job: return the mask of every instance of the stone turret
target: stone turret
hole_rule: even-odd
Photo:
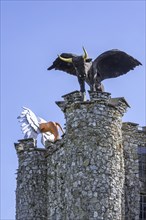
[[[45,154],[46,150],[44,149],[40,149],[36,147],[36,144],[33,139],[26,139],[22,140],[19,140],[19,143],[15,144],[15,147],[17,152],[19,167],[18,166],[17,178],[16,201],[16,220],[46,220],[47,218],[47,165],[45,157]]]
[[[122,133],[121,129],[122,125],[122,117],[128,105],[124,98],[111,99],[110,94],[108,93],[90,93],[90,101],[82,102],[81,99],[80,93],[76,92],[64,96],[64,101],[57,103],[64,112],[66,121],[66,133],[62,140],[54,145],[54,153],[53,150],[53,146],[48,143],[48,154],[47,158],[48,176],[48,219],[55,219],[60,220],[64,219],[73,220],[91,220],[95,219],[104,220],[122,220],[124,214],[122,208],[122,201],[124,197],[124,182],[125,178],[122,137]]]
[[[138,147],[136,132],[133,140],[132,137],[132,132],[135,131],[136,125],[132,124],[122,124],[122,118],[126,110],[129,106],[124,98],[111,98],[110,93],[90,92],[90,100],[83,102],[80,93],[77,91],[63,96],[64,101],[55,102],[61,109],[65,115],[66,127],[65,135],[61,139],[54,143],[46,142],[46,148],[42,149],[37,147],[33,139],[28,139],[20,140],[15,146],[19,161],[19,165],[17,177],[16,204],[16,220],[75,220],[122,220],[131,219],[137,220],[139,213],[139,190],[135,188],[139,186],[138,165],[138,161],[136,152]],[[131,185],[130,178],[136,181],[136,186]],[[129,157],[129,162],[125,160]]]

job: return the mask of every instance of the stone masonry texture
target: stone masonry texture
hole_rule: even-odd
[[[146,132],[143,130],[139,130],[138,128],[138,124],[127,122],[128,123],[123,123],[122,130],[123,139],[124,153],[125,176],[125,220],[139,220],[139,208],[140,192],[146,192],[146,190],[143,190],[143,186],[145,185],[139,178],[139,164],[138,147],[142,147],[146,146]]]
[[[57,103],[64,110],[66,121],[66,134],[63,139],[63,147],[53,153],[49,153],[47,161],[48,173],[48,219],[87,220],[99,219],[100,220],[118,220],[122,219],[122,214],[121,205],[124,192],[124,162],[123,155],[122,134],[121,130],[122,124],[121,118],[127,107],[122,98],[113,103],[110,101],[110,94],[106,93],[92,94],[90,92],[91,101],[87,102],[80,102],[78,95],[73,102],[69,94],[69,96],[64,97],[65,101],[64,103]]]
[[[18,144],[15,144],[15,146],[17,153],[19,161],[19,165],[17,174],[17,178],[16,201],[16,220],[47,220],[47,189],[46,185],[47,181],[47,165],[45,157],[44,158],[45,150],[43,149],[36,149],[35,143],[34,143],[33,139],[27,139],[25,140],[20,140]]]
[[[137,151],[139,145],[144,145],[144,141],[145,133],[138,131],[135,124],[129,123],[122,123],[122,117],[129,106],[124,98],[111,98],[110,93],[89,92],[90,97],[90,101],[83,102],[79,91],[74,92],[63,96],[64,100],[56,103],[64,113],[66,122],[66,131],[62,139],[54,143],[47,141],[44,149],[37,148],[33,139],[28,139],[20,140],[15,146],[17,152],[19,163],[17,178],[16,201],[16,220],[138,220],[139,212],[139,202],[140,184],[138,170],[138,156]]]

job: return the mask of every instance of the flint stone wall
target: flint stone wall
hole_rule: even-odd
[[[127,122],[128,123],[123,123],[122,130],[123,139],[124,153],[125,174],[125,220],[139,220],[139,207],[140,195],[141,191],[146,193],[146,185],[144,181],[139,178],[139,162],[138,147],[145,147],[146,145],[146,133],[144,129],[143,130],[139,130],[138,128],[138,124]]]
[[[53,145],[48,143],[48,156],[47,160],[48,174],[48,219],[55,220],[106,220],[119,220],[124,219],[124,214],[122,208],[122,201],[124,193],[124,181],[125,179],[123,154],[122,135],[121,129],[122,125],[121,119],[127,107],[126,101],[122,98],[112,100],[109,93],[94,93],[90,94],[91,101],[81,102],[80,97],[78,93],[73,93],[63,97],[65,101],[57,103],[64,112],[66,121],[66,133],[60,143],[59,142]]]
[[[15,144],[16,152],[17,150],[18,159],[18,163],[19,165],[17,173],[17,179],[16,200],[16,220],[47,220],[47,165],[45,155],[46,150],[44,149],[39,149],[37,148],[33,139],[23,139],[25,140],[20,140],[19,143]]]
[[[122,117],[126,109],[129,105],[124,98],[111,98],[109,93],[90,93],[90,101],[82,102],[81,97],[79,92],[74,92],[63,97],[65,101],[57,102],[57,105],[61,108],[65,115],[66,123],[66,133],[61,140],[54,143],[46,142],[46,149],[38,149],[33,139],[28,139],[20,140],[15,146],[19,160],[19,164],[17,176],[16,203],[16,220],[111,220],[138,220],[139,212],[139,191],[145,189],[142,182],[139,183],[137,150],[139,145],[145,147],[146,133],[138,131],[135,124],[129,123],[122,123]]]

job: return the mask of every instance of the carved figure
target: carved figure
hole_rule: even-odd
[[[59,123],[50,121],[50,122],[43,123],[39,124],[40,132],[43,133],[49,132],[54,135],[54,140],[55,142],[58,138],[59,140],[59,131],[58,133],[59,127],[62,132],[64,135],[64,132],[60,124]]]
[[[77,76],[79,84],[80,84],[80,90],[84,100],[85,98],[85,82],[90,86],[90,90],[93,91],[104,91],[104,88],[101,82],[106,79],[110,78],[114,78],[119,76],[125,74],[139,65],[142,65],[139,61],[134,58],[126,53],[117,49],[110,50],[105,52],[100,55],[93,61],[92,60],[92,59],[88,57],[88,55],[86,51],[83,46],[84,55],[79,56],[71,53],[63,53],[56,58],[52,65],[48,68],[48,70],[52,70],[52,69],[65,71],[66,72],[72,75]]]
[[[23,133],[25,134],[24,138],[32,138],[37,139],[38,134],[42,133],[41,141],[43,145],[45,145],[45,141],[48,140],[52,142],[54,142],[59,139],[59,127],[64,135],[64,132],[60,124],[56,122],[51,122],[53,121],[48,122],[41,118],[36,116],[29,108],[23,107],[24,110],[21,113],[19,117],[18,115],[18,119],[21,124],[21,128]]]

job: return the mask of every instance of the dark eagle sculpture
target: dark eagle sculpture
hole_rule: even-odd
[[[58,57],[48,69],[48,70],[52,70],[52,69],[64,71],[72,75],[77,76],[79,84],[80,84],[80,90],[83,97],[83,100],[85,100],[85,82],[90,86],[90,90],[93,91],[104,91],[104,88],[101,82],[105,79],[118,77],[119,76],[125,74],[131,70],[132,70],[137,66],[142,65],[139,61],[134,58],[126,53],[117,49],[113,49],[105,52],[100,55],[93,61],[92,60],[92,59],[88,57],[88,55],[86,51],[83,46],[84,55],[79,56],[71,53],[63,53],[60,55]]]

